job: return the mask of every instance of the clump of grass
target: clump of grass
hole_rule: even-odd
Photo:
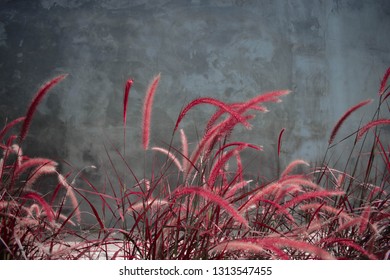
[[[42,100],[52,87],[64,79],[67,75],[60,75],[41,87],[29,106],[25,117],[18,118],[6,125],[0,132],[0,140],[4,141],[1,146],[3,156],[0,160],[0,259],[45,259],[58,258],[53,253],[53,247],[63,244],[62,237],[72,233],[71,228],[76,226],[73,218],[80,222],[81,218],[75,191],[67,182],[65,177],[56,170],[57,163],[51,160],[43,158],[30,158],[24,154],[21,146],[27,135],[35,111]],[[58,184],[53,191],[52,200],[47,199],[40,191],[39,178],[53,174],[57,179]],[[73,210],[70,215],[64,215],[65,200],[67,196],[71,198]],[[63,198],[55,199],[61,187],[66,188],[66,193]],[[19,135],[13,134],[20,122],[22,124]]]
[[[275,181],[262,183],[244,180],[246,175],[242,165],[240,154],[243,149],[260,146],[247,143],[230,141],[231,131],[239,124],[249,129],[248,123],[254,116],[253,111],[266,111],[264,102],[280,102],[280,97],[286,95],[290,91],[276,91],[258,96],[245,102],[232,104],[208,98],[200,98],[190,102],[180,113],[175,126],[175,132],[179,127],[181,121],[195,105],[210,104],[217,107],[216,112],[210,117],[203,135],[191,153],[188,149],[188,142],[184,130],[180,129],[181,148],[170,146],[162,148],[155,147],[152,149],[166,155],[167,165],[177,166],[177,184],[171,187],[166,168],[156,177],[152,176],[149,189],[143,191],[139,201],[144,201],[144,211],[130,212],[134,219],[134,225],[125,235],[133,245],[132,258],[208,259],[217,258],[255,258],[310,259],[315,258],[362,259],[366,258],[373,259],[383,258],[383,252],[388,246],[388,239],[383,237],[388,233],[389,209],[388,195],[385,189],[386,183],[382,181],[380,185],[375,188],[375,192],[361,193],[357,196],[352,190],[357,186],[369,184],[356,181],[356,173],[348,174],[344,171],[334,175],[339,175],[330,181],[328,175],[329,166],[320,166],[309,173],[293,174],[294,167],[300,164],[308,165],[304,160],[292,161]],[[350,108],[341,118],[331,133],[329,144],[332,144],[342,125],[351,114],[372,101],[366,100]],[[388,167],[388,155],[380,138],[376,137],[376,145],[381,151],[381,156]],[[381,119],[367,125],[371,128],[388,123]],[[159,193],[160,197],[154,199],[156,207],[151,207],[150,198],[152,193]],[[281,139],[284,129],[279,133],[278,154],[280,156]],[[389,167],[380,179],[388,181]],[[366,170],[365,180],[369,178],[370,170]],[[384,101],[382,97],[377,113]],[[362,131],[366,133],[368,129],[363,126]],[[373,162],[369,161],[367,165],[373,167]],[[361,157],[364,150],[360,150]]]
[[[10,136],[1,147],[4,155],[0,167],[2,182],[0,208],[2,256],[9,258],[27,258],[186,259],[383,259],[389,254],[389,198],[390,162],[384,135],[380,130],[381,126],[389,124],[389,120],[381,116],[388,95],[386,91],[387,71],[381,82],[378,107],[372,120],[334,145],[335,136],[342,134],[340,129],[351,114],[373,101],[363,101],[347,110],[333,128],[322,164],[313,167],[302,159],[294,160],[281,171],[278,177],[268,181],[260,180],[246,174],[246,161],[240,154],[249,148],[254,153],[262,153],[262,145],[232,139],[232,131],[239,125],[248,130],[257,113],[267,112],[266,103],[281,102],[281,97],[291,93],[287,90],[268,92],[239,103],[231,103],[207,97],[201,97],[192,101],[179,113],[172,136],[172,141],[164,146],[150,146],[150,132],[153,99],[161,77],[156,75],[146,91],[141,132],[143,153],[166,158],[162,164],[147,166],[149,176],[137,177],[131,166],[140,162],[129,160],[115,145],[111,147],[122,160],[125,170],[125,178],[120,174],[107,148],[107,160],[116,176],[105,175],[106,181],[97,186],[81,175],[84,187],[76,188],[67,182],[66,177],[58,173],[54,162],[46,159],[27,159],[22,157],[21,149],[13,143],[19,138]],[[204,132],[192,147],[181,124],[193,108],[201,105],[212,105],[217,108],[205,125]],[[36,174],[57,174],[58,185],[54,192],[56,199],[60,188],[65,187],[64,199],[47,201],[44,196],[33,190]],[[355,135],[347,164],[343,170],[332,168],[330,155],[334,148]],[[86,234],[69,230],[70,226],[81,223],[77,196],[91,208],[91,214],[96,220],[96,225]],[[27,131],[26,119],[31,122],[32,110],[27,116],[13,121],[0,132],[1,139],[15,126],[23,122],[22,131]],[[126,82],[123,100],[123,123],[125,132],[127,107],[130,89],[133,83],[131,79]],[[72,201],[72,213],[66,217],[62,212],[66,197]],[[286,129],[281,128],[278,139],[277,152],[279,159],[283,133]],[[59,242],[62,235],[72,236],[72,243]],[[62,78],[44,86],[44,92]],[[102,204],[91,203],[94,195]],[[30,171],[25,181],[21,176]],[[180,146],[173,145],[177,137]],[[15,159],[9,161],[11,153]],[[41,238],[44,231],[46,239]]]
[[[375,259],[384,259],[390,247],[390,232],[389,191],[390,175],[389,152],[385,147],[389,136],[381,130],[381,126],[389,125],[390,120],[381,116],[389,114],[386,90],[389,68],[381,81],[378,104],[374,115],[369,122],[345,137],[336,145],[329,145],[324,157],[324,164],[313,171],[318,183],[330,189],[343,190],[345,195],[340,196],[331,203],[323,205],[315,205],[316,220],[329,221],[315,233],[322,236],[321,244],[335,255],[345,259],[360,259],[364,258]],[[350,138],[353,144],[349,151],[344,169],[337,169],[329,166],[333,156],[328,156],[337,145],[341,145]],[[371,103],[367,100],[362,102],[348,110],[336,125],[334,131],[339,128],[340,122],[344,120],[356,109]]]

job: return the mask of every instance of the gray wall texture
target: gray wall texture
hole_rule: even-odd
[[[69,73],[68,77],[50,93],[39,107],[24,148],[27,154],[67,161],[76,171],[88,165],[109,166],[104,144],[115,162],[122,166],[111,145],[123,152],[122,108],[123,88],[127,78],[132,77],[135,81],[129,101],[126,159],[135,170],[143,174],[144,156],[140,143],[141,111],[144,94],[149,82],[156,73],[162,74],[153,109],[151,144],[162,146],[171,140],[173,126],[182,107],[194,98],[208,96],[231,102],[246,100],[262,92],[279,89],[290,89],[294,92],[283,99],[283,103],[269,105],[270,112],[256,117],[252,131],[236,130],[237,139],[264,146],[264,150],[255,162],[252,172],[273,172],[276,167],[276,144],[279,131],[285,127],[281,159],[283,165],[297,157],[317,163],[324,154],[331,129],[340,116],[351,106],[368,98],[376,99],[381,76],[390,64],[390,0],[341,0],[325,1],[299,0],[292,1],[278,0],[149,0],[36,0],[2,0],[0,6],[0,123],[23,115],[32,97],[43,82],[61,73]],[[194,145],[197,135],[215,108],[204,105],[189,113],[182,125]],[[347,135],[348,129],[356,129],[364,114],[371,117],[376,105],[371,104],[349,119],[341,135]]]

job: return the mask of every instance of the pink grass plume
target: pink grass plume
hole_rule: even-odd
[[[126,152],[126,132],[127,114],[128,100],[131,88],[133,84],[133,80],[132,79],[128,79],[126,83],[124,91],[123,104],[123,137],[124,151],[124,155]]]
[[[236,170],[236,177],[238,180],[239,181],[243,181],[243,166],[241,157],[239,152],[237,151],[235,152],[236,162],[237,167]]]
[[[188,141],[185,133],[183,129],[180,129],[180,135],[182,147],[182,157],[183,155],[182,166],[182,167],[185,172],[188,168],[188,160],[189,154],[188,145]]]
[[[31,193],[27,193],[22,197],[28,199],[32,199],[38,202],[43,208],[46,214],[48,219],[50,222],[53,221],[54,217],[54,212],[52,208],[50,206],[41,196],[36,193],[30,192]]]
[[[240,206],[239,211],[240,213],[244,213],[245,212],[253,205],[254,205],[261,200],[264,199],[265,196],[269,194],[279,190],[282,186],[277,182],[273,182],[275,183],[271,183],[264,187],[260,189],[259,190],[258,192],[254,193],[254,195],[250,197],[246,203]]]
[[[225,112],[223,109],[219,109],[212,115],[208,122],[206,126],[205,133],[206,133],[214,126],[217,121]],[[263,106],[254,105],[249,108],[249,109],[259,111],[264,113],[268,112],[267,108]],[[230,108],[235,110],[238,111],[241,107],[245,105],[245,103],[234,103],[230,105]]]
[[[231,186],[230,186],[228,190],[224,196],[225,198],[229,198],[228,199],[233,197],[239,189],[241,189],[246,186],[254,180],[246,180],[248,181],[242,180],[235,184]]]
[[[285,169],[282,173],[280,177],[282,178],[286,178],[292,171],[295,167],[299,165],[303,165],[310,166],[306,161],[299,159],[292,161]]]
[[[347,247],[350,247],[361,253],[365,255],[369,258],[369,259],[374,260],[378,258],[373,254],[372,254],[363,248],[354,241],[352,239],[344,238],[334,238],[330,237],[328,238],[323,238],[320,242],[320,243],[324,243],[325,246],[329,246],[336,243],[337,244],[341,244]]]
[[[67,74],[63,74],[56,77],[45,84],[41,87],[33,99],[28,109],[21,129],[20,134],[20,139],[22,142],[25,138],[29,129],[31,122],[33,116],[36,110],[38,105],[39,105],[43,98],[48,92],[53,87],[67,77]]]
[[[161,75],[159,74],[154,77],[154,78],[150,84],[149,84],[144,101],[143,110],[143,122],[142,127],[143,131],[142,135],[143,137],[142,142],[144,150],[147,150],[149,146],[150,136],[150,125],[154,95],[158,86],[160,79]]]
[[[183,169],[184,170],[180,162],[174,154],[169,150],[163,148],[157,147],[152,147],[151,149],[155,151],[161,152],[162,153],[168,156],[182,173]]]
[[[228,118],[214,127],[210,130],[205,133],[195,149],[191,155],[191,160],[189,161],[193,163],[197,162],[200,157],[202,152],[206,150],[211,150],[216,140],[224,135],[228,135],[228,134],[234,127],[238,122],[235,118]],[[194,166],[193,164],[190,164],[188,168],[187,173],[189,173]],[[245,119],[248,120],[254,116],[245,116]]]
[[[76,218],[77,221],[80,225],[81,221],[81,213],[79,208],[79,204],[76,197],[73,187],[70,185],[69,184],[66,179],[63,175],[57,172],[58,176],[59,183],[66,189],[66,197],[67,195],[70,199],[73,207],[74,207],[74,211]]]
[[[310,203],[299,206],[301,207],[299,208],[304,211],[308,211],[313,212],[310,210],[317,209],[316,211],[317,213],[321,211],[322,212],[327,212],[328,214],[332,214],[338,217],[342,218],[347,221],[349,221],[353,219],[352,216],[351,217],[348,213],[347,214],[343,208],[337,208],[321,203]]]
[[[290,94],[292,92],[289,90],[276,90],[278,91],[273,91],[262,94],[251,99],[243,104],[239,110],[240,113],[242,113],[256,105],[260,103],[269,102],[281,102],[281,100],[279,97]]]
[[[226,242],[220,243],[210,250],[213,252],[239,251],[242,251],[256,253],[261,253],[265,251],[265,250],[266,249],[259,245],[249,241],[245,240],[231,240]]]
[[[303,241],[291,239],[283,238],[264,238],[266,239],[259,241],[266,243],[271,244],[275,246],[282,247],[288,247],[307,252],[321,259],[326,260],[331,260],[335,258],[325,250],[319,247]]]
[[[381,95],[385,92],[386,88],[386,86],[388,79],[390,75],[390,66],[385,73],[382,79],[380,84],[379,95]]]
[[[366,229],[368,224],[369,224],[369,220],[371,211],[371,207],[368,205],[366,205],[361,215],[361,221],[359,227],[359,234],[361,234],[362,235]]]
[[[218,244],[213,250],[218,251],[224,250],[249,251],[254,252],[264,250],[268,250],[280,258],[285,259],[288,257],[283,250],[279,250],[282,248],[291,248],[306,252],[321,259],[334,259],[334,257],[325,250],[321,248],[303,241],[285,238],[279,237],[266,237],[264,238],[246,238],[229,241]],[[274,252],[274,248],[279,248],[278,252]],[[283,253],[282,255],[279,253]]]
[[[194,187],[188,186],[190,187],[185,187],[177,189],[176,190],[173,194],[174,197],[178,197],[189,194],[196,194],[207,200],[214,202],[230,214],[236,221],[241,223],[241,224],[245,225],[245,227],[249,228],[249,224],[247,220],[241,215],[238,212],[232,205],[221,197],[213,193],[212,192],[199,187]]]
[[[283,206],[285,209],[301,202],[305,200],[307,200],[315,198],[323,198],[321,197],[329,198],[332,196],[338,196],[346,194],[342,191],[314,191],[312,192],[305,193],[294,198],[286,202]]]
[[[43,158],[31,158],[23,163],[15,169],[14,176],[16,178],[17,178],[24,172],[28,169],[34,167],[41,167],[46,165],[53,166],[57,166],[57,163],[51,160]]]
[[[337,122],[334,127],[331,133],[330,137],[328,141],[329,145],[332,144],[335,138],[337,133],[344,122],[351,114],[360,108],[372,102],[372,99],[370,99],[361,102],[353,106],[347,110]]]
[[[215,157],[222,151],[227,147],[234,145],[238,145],[236,147],[219,158],[215,165],[213,167],[210,173],[208,181],[208,185],[212,188],[220,171],[222,168],[232,156],[236,153],[238,153],[245,148],[249,147],[254,149],[257,150],[261,150],[261,148],[255,145],[243,142],[235,142],[226,145],[216,152],[216,153]]]
[[[20,117],[8,123],[0,132],[0,142],[5,135],[6,135],[9,130],[17,124],[24,121],[25,119],[25,117]]]
[[[218,107],[229,114],[240,122],[246,127],[249,128],[250,124],[246,121],[244,117],[231,108],[231,106],[223,102],[213,98],[205,97],[203,98],[198,98],[190,102],[181,112],[177,120],[174,130],[178,130],[177,129],[181,121],[185,116],[189,110],[193,108],[195,106],[202,104],[210,104]]]
[[[223,169],[223,167],[227,162],[235,153],[236,152],[240,152],[246,146],[239,146],[234,149],[228,152],[222,156],[218,160],[212,168],[207,183],[210,188],[213,188],[218,175],[220,174],[221,169]]]
[[[224,152],[225,149],[229,147],[236,146],[240,146],[247,148],[245,147],[251,148],[260,151],[264,150],[262,146],[258,146],[250,143],[244,142],[231,142],[218,149],[213,158],[216,159],[218,155],[222,152]]]
[[[365,133],[367,133],[370,129],[379,125],[389,125],[390,123],[390,119],[380,119],[367,123],[366,125],[359,129],[357,137],[357,141],[361,139]]]
[[[123,107],[123,119],[124,129],[126,126],[127,116],[127,112],[128,100],[131,88],[133,84],[133,80],[132,79],[128,79],[126,83],[124,92]]]

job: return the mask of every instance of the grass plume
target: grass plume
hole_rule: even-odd
[[[128,79],[126,82],[124,91],[123,100],[123,122],[124,146],[124,150],[126,146],[126,132],[127,116],[127,112],[128,102],[130,91],[134,81],[132,80],[134,79]]]
[[[372,100],[370,99],[361,102],[355,105],[348,109],[336,123],[335,126],[334,126],[329,138],[328,143],[330,145],[332,144],[338,132],[342,125],[349,116],[354,112],[360,108],[372,102]]]
[[[238,222],[242,224],[246,227],[249,227],[248,221],[242,216],[238,213],[238,211],[225,200],[221,197],[213,193],[212,192],[199,187],[192,187],[188,186],[186,187],[180,188],[175,191],[173,195],[173,198],[177,198],[184,195],[191,194],[195,194],[199,195],[205,199],[215,203],[220,206],[225,210]]]
[[[17,124],[23,122],[25,119],[25,117],[20,117],[8,123],[0,132],[0,141],[2,140],[5,135],[6,135],[9,130]]]
[[[37,93],[33,99],[26,113],[26,114],[19,136],[22,142],[25,138],[29,129],[34,114],[38,106],[44,97],[49,91],[52,88],[57,84],[67,77],[67,74],[63,74],[65,75],[60,75],[51,80],[42,86]]]
[[[364,135],[365,134],[372,128],[381,125],[389,125],[390,123],[390,119],[381,119],[373,121],[372,121],[368,123],[358,130],[357,140],[360,140]]]
[[[210,104],[218,107],[225,112],[228,113],[238,121],[248,128],[250,127],[249,123],[238,113],[234,110],[227,104],[216,99],[207,97],[203,97],[205,98],[199,98],[194,100],[187,105],[180,113],[176,123],[175,126],[174,130],[178,130],[177,129],[181,121],[185,116],[189,110],[198,105],[205,104]]]
[[[23,198],[28,199],[32,199],[38,202],[43,208],[50,222],[54,220],[54,212],[48,203],[39,195],[35,193],[31,192],[30,192],[23,195]]]
[[[379,93],[379,95],[382,95],[386,90],[386,86],[388,79],[390,76],[390,67],[389,67],[384,74],[380,84]]]
[[[161,152],[162,153],[168,156],[173,162],[177,167],[180,170],[178,171],[183,171],[183,169],[182,165],[176,156],[170,151],[166,149],[158,147],[152,147],[151,149],[155,151]]]
[[[124,91],[123,108],[123,123],[125,128],[126,126],[127,118],[127,114],[128,100],[131,88],[133,84],[133,80],[132,79],[128,79],[126,83]]]
[[[158,86],[160,79],[160,74],[159,74],[154,77],[152,81],[149,85],[145,96],[143,108],[143,118],[142,131],[143,129],[142,138],[142,142],[144,150],[147,150],[149,146],[150,136],[150,125],[152,112],[152,108],[154,96]]]

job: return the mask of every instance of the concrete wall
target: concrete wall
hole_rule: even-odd
[[[100,168],[108,163],[103,142],[117,163],[123,167],[111,146],[111,142],[123,152],[122,115],[123,86],[129,76],[136,80],[129,101],[126,159],[134,169],[143,174],[143,153],[140,148],[141,108],[145,90],[151,78],[158,73],[162,75],[153,110],[151,144],[158,145],[170,141],[172,128],[182,107],[196,97],[209,96],[231,102],[246,100],[261,92],[287,88],[293,91],[281,104],[271,104],[269,113],[256,117],[252,131],[237,130],[239,139],[264,146],[265,152],[255,162],[252,172],[256,174],[259,168],[265,172],[275,172],[276,144],[279,131],[285,126],[281,165],[297,157],[316,162],[323,156],[331,128],[347,108],[367,98],[375,98],[381,76],[390,64],[390,1],[345,0],[323,1],[299,0],[293,1],[277,0],[169,0],[149,1],[103,0],[99,1],[77,0],[9,0],[0,3],[0,122],[23,115],[31,98],[42,83],[60,73],[70,73],[69,77],[53,90],[40,106],[25,146],[26,154],[67,160],[76,170],[92,164]],[[190,113],[182,125],[194,144],[197,129],[201,130],[207,117],[212,113],[212,106],[205,106]],[[345,131],[356,127],[361,120],[362,114],[358,115],[349,121]],[[371,116],[376,106],[372,104],[360,112]]]

